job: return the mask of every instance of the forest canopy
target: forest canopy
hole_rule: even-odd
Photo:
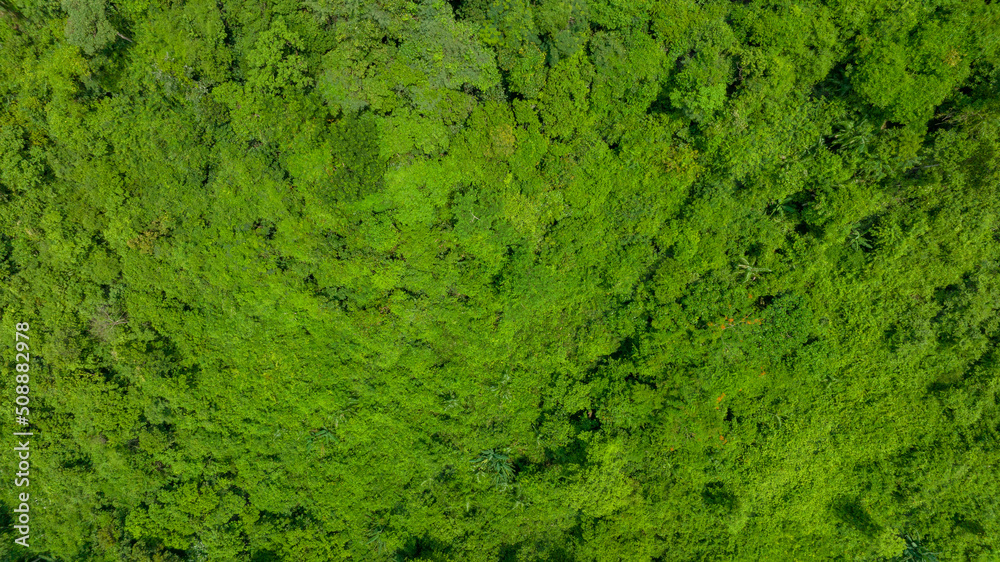
[[[5,339],[0,494],[0,557],[7,560],[178,561],[279,560],[589,561],[998,560],[1000,529],[1000,5],[986,0],[190,0],[0,0],[0,331]],[[31,487],[18,487],[14,412],[16,396],[30,397]],[[15,542],[23,492],[30,492],[30,548]],[[15,368],[24,335],[31,371]]]

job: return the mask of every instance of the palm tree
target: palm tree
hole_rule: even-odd
[[[855,250],[859,250],[861,248],[871,249],[872,247],[865,237],[865,232],[863,232],[858,228],[854,228],[848,237],[848,241]]]
[[[772,271],[769,269],[756,267],[756,259],[751,263],[744,257],[740,257],[740,263],[737,267],[740,269],[745,270],[746,274],[744,281],[745,284],[751,280],[756,280],[758,274],[766,273]]]
[[[863,119],[859,122],[846,120],[839,123],[840,130],[834,137],[833,144],[843,150],[851,150],[861,153],[867,152],[868,145],[872,137],[872,128],[866,119]]]
[[[477,470],[492,474],[494,482],[498,487],[504,488],[510,484],[514,477],[514,471],[512,462],[508,456],[493,449],[482,451],[478,457],[470,462],[476,465]]]
[[[938,562],[937,554],[927,550],[920,542],[920,535],[912,537],[906,533],[900,536],[906,541],[906,547],[902,555],[895,559],[900,562]]]

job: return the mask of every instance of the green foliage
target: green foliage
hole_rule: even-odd
[[[683,68],[676,78],[676,87],[670,93],[670,100],[673,106],[680,110],[690,119],[697,122],[703,122],[711,118],[723,107],[726,97],[726,90],[732,75],[731,64],[727,58],[721,55],[703,51],[692,58],[682,61]]]
[[[903,554],[896,559],[907,562],[937,562],[938,558],[935,554],[929,551],[921,544],[919,534],[915,538],[908,535],[901,535],[905,542],[905,548]]]
[[[8,191],[23,191],[36,187],[41,180],[44,171],[43,164],[43,153],[39,148],[29,149],[24,139],[24,130],[11,122],[0,126],[0,153],[2,160],[0,164],[0,184]]]
[[[945,6],[926,5],[908,6],[887,24],[879,25],[877,29],[865,30],[854,40],[858,51],[857,61],[849,72],[852,84],[863,98],[876,107],[886,110],[894,121],[903,122],[930,117],[933,107],[941,103],[956,84],[968,76],[971,41],[967,30],[981,7],[974,5],[958,10]]]
[[[246,560],[994,560],[1000,550],[998,303],[1000,299],[1000,85],[999,9],[989,2],[769,2],[569,0],[188,1],[179,2],[0,1],[0,333],[13,345],[15,323],[31,324],[32,550],[16,548],[12,525],[0,526],[0,558],[109,561]],[[0,521],[10,523],[19,486],[4,480]],[[6,368],[3,391],[14,397],[17,370]]]
[[[756,267],[756,259],[752,263],[744,257],[740,257],[740,262],[737,267],[744,272],[745,272],[744,283],[747,283],[753,280],[756,280],[759,275],[770,272],[772,271],[766,268]]]
[[[493,481],[496,486],[500,488],[506,488],[511,484],[514,478],[514,471],[512,463],[508,455],[498,452],[494,449],[489,449],[481,452],[478,457],[469,462],[474,464],[477,471],[491,475]]]
[[[80,48],[87,54],[91,55],[100,50],[116,39],[118,33],[108,19],[107,6],[103,0],[62,0],[62,9],[66,12],[67,16],[65,32],[67,42]]]

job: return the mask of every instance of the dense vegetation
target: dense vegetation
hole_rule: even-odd
[[[1000,5],[983,0],[662,0],[167,0],[2,0],[0,4],[0,303],[6,354],[2,403],[14,406],[14,323],[31,324],[32,517],[30,550],[14,545],[13,415],[4,413],[0,529],[4,559],[105,561],[556,560],[593,561],[1000,560],[1000,233]]]

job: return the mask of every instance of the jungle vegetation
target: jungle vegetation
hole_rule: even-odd
[[[981,0],[1,0],[0,10],[0,331],[5,351],[0,428],[0,555],[8,560],[123,561],[431,560],[436,561],[996,561],[1000,555],[1000,3]],[[14,545],[13,420],[15,323],[31,325],[31,549]]]

